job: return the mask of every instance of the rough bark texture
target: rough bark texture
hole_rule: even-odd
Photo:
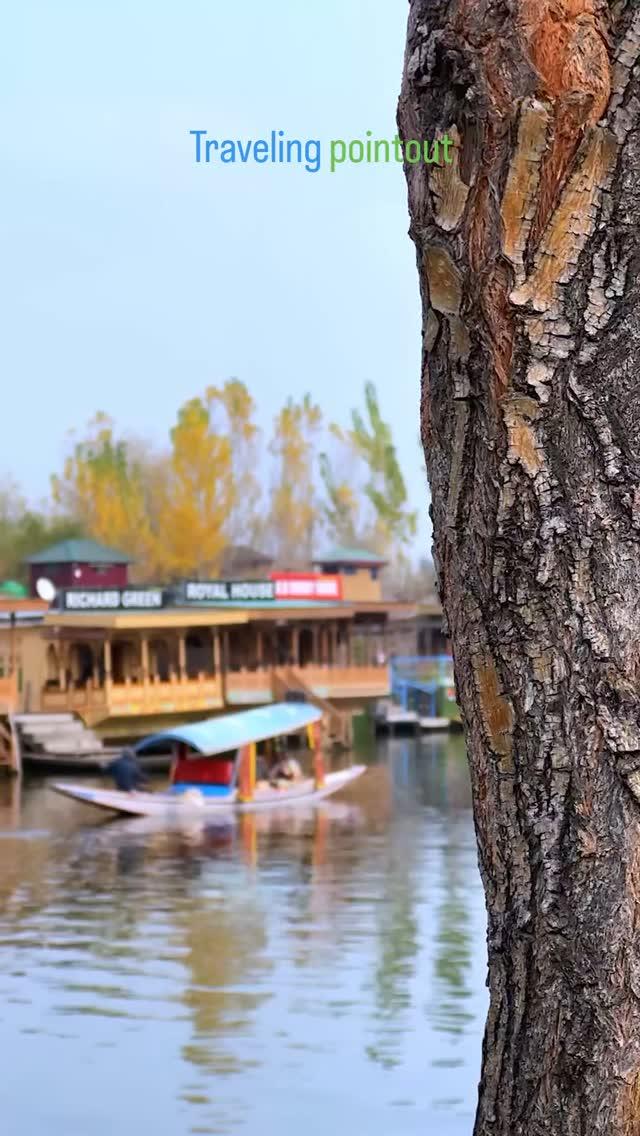
[[[423,300],[422,432],[432,491],[435,558],[455,656],[457,682],[467,733],[480,861],[487,896],[490,999],[475,1136],[638,1136],[640,1127],[640,803],[640,599],[640,2],[593,0],[412,0],[399,122],[403,138],[429,138],[448,130],[460,142],[454,165],[405,167]]]

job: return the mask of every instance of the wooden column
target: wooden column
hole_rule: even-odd
[[[142,678],[142,682],[144,686],[147,686],[149,682],[149,645],[147,636],[143,635],[141,639],[141,656]]]
[[[382,652],[384,656],[384,665],[387,664],[390,656],[391,638],[391,630],[388,621],[385,620],[382,625]]]
[[[9,653],[9,661],[8,672],[9,676],[13,676],[16,669],[16,617],[14,612],[10,612],[10,630]]]
[[[298,626],[294,626],[291,630],[291,651],[293,659],[293,665],[297,667],[299,664],[299,648],[300,630]]]
[[[262,671],[264,660],[264,652],[263,633],[260,628],[256,628],[256,660],[258,669]]]
[[[349,622],[346,627],[346,653],[347,667],[353,667],[353,655],[352,632],[352,624]]]
[[[66,692],[67,685],[66,680],[66,665],[65,648],[63,643],[60,643],[58,647],[58,670],[59,684],[61,692]]]
[[[320,789],[324,787],[325,781],[325,776],[323,750],[323,722],[318,722],[308,727],[308,744],[314,756],[314,772],[315,788]]]
[[[330,662],[332,666],[337,666],[337,652],[338,630],[337,623],[333,622],[331,625],[330,633],[331,647],[330,645],[331,657]]]
[[[109,691],[111,687],[112,677],[112,646],[110,638],[106,638],[103,645],[103,654],[105,677],[105,687],[106,691]]]
[[[256,777],[256,748],[255,744],[250,744],[242,748],[239,756],[238,783],[238,797],[240,801],[247,802],[252,800],[254,792]]]
[[[181,632],[178,639],[179,676],[180,681],[183,682],[186,680],[186,646],[185,635]]]
[[[214,674],[217,678],[220,677],[221,669],[221,663],[220,640],[219,632],[215,629],[212,629],[212,648],[213,670]]]

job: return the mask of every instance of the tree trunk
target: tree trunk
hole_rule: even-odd
[[[456,142],[454,162],[440,167],[405,164],[423,302],[422,432],[432,492],[435,561],[455,656],[456,677],[469,751],[480,864],[487,898],[490,1001],[475,1136],[635,1136],[640,1133],[640,795],[640,83],[640,6],[620,0],[412,0],[399,122],[402,139],[432,139],[447,132]]]

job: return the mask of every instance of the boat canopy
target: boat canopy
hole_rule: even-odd
[[[156,749],[165,742],[185,743],[202,755],[215,755],[239,749],[244,746],[271,738],[289,734],[303,729],[322,720],[322,711],[310,703],[300,702],[285,702],[187,724],[142,739],[135,747],[135,753],[140,754]]]

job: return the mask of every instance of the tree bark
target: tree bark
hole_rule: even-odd
[[[422,433],[432,493],[435,564],[454,651],[457,687],[466,729],[480,862],[487,899],[490,1006],[485,1041],[475,1136],[637,1136],[640,1132],[640,387],[640,4],[620,0],[411,0],[399,126],[403,140],[452,136],[456,141],[455,162],[439,167],[405,164],[423,304]]]

